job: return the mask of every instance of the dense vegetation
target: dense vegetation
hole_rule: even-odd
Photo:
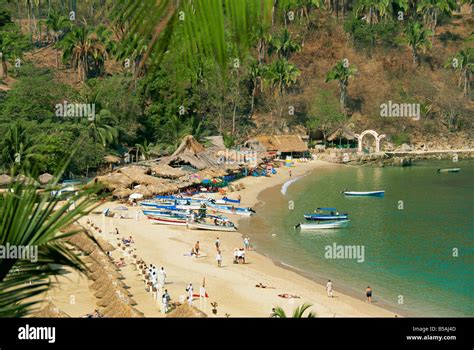
[[[222,134],[229,147],[256,133],[276,133],[306,130],[322,130],[325,136],[337,126],[380,127],[393,132],[390,138],[395,145],[410,141],[410,136],[419,131],[425,134],[471,130],[473,55],[472,19],[452,15],[458,6],[453,0],[393,1],[367,0],[345,1],[294,0],[234,2],[193,5],[183,0],[177,9],[173,1],[162,1],[160,9],[155,1],[116,1],[98,0],[79,4],[74,1],[0,1],[0,47],[2,67],[0,90],[0,126],[3,170],[9,170],[16,162],[18,171],[33,167],[42,172],[55,172],[72,147],[80,142],[81,150],[70,163],[67,174],[86,175],[101,168],[106,154],[122,155],[131,147],[139,148],[142,157],[173,152],[185,135],[192,134],[200,140],[209,135]],[[422,103],[422,122],[415,124],[411,121],[379,118],[378,105],[388,100]],[[57,116],[56,105],[64,103],[95,104],[95,119]],[[381,73],[374,82],[371,75]]]

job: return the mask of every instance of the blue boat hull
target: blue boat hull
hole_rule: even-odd
[[[312,214],[305,214],[304,217],[307,220],[320,221],[333,220],[346,220],[348,219],[348,215],[347,214],[337,215],[332,215]]]
[[[385,191],[381,191],[365,192],[350,192],[346,191],[348,192],[343,192],[346,196],[359,197],[384,197]]]

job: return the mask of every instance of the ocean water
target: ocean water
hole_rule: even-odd
[[[391,309],[403,315],[439,317],[450,316],[474,316],[474,161],[468,160],[455,163],[447,161],[421,161],[410,167],[390,167],[382,168],[342,166],[318,169],[295,182],[267,190],[260,194],[260,204],[257,208],[257,215],[240,223],[242,231],[249,234],[253,245],[261,252],[282,264],[296,269],[306,276],[321,282],[331,279],[336,290],[364,299],[365,288],[370,285],[374,292],[374,304]],[[344,229],[303,232],[294,229],[294,225],[304,221],[303,213],[311,213],[316,207],[335,207],[341,212],[349,212],[350,226]],[[328,247],[339,246],[359,246],[359,253],[363,247],[364,259],[330,259],[326,254]],[[347,198],[339,192],[344,188],[356,191],[385,190],[385,198]],[[436,169],[442,167],[461,167],[461,173],[436,173]]]

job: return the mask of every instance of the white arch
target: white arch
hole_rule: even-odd
[[[384,134],[379,135],[376,131],[372,130],[365,130],[359,135],[360,134],[355,134],[355,135],[358,139],[358,152],[362,152],[362,141],[364,136],[368,134],[370,134],[374,136],[376,143],[376,151],[377,153],[380,152],[380,141],[381,139],[386,137],[386,135]]]

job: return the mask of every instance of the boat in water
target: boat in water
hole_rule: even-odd
[[[368,196],[373,197],[383,197],[385,193],[385,191],[384,190],[376,191],[351,191],[343,190],[342,193],[347,196],[362,197]]]
[[[304,214],[304,218],[307,220],[318,221],[326,221],[347,220],[348,218],[348,214],[346,213],[338,213],[336,209],[337,208],[317,208],[314,214]]]
[[[456,173],[460,172],[460,168],[439,168],[438,170],[437,168],[437,173]]]
[[[314,230],[327,229],[331,229],[344,228],[348,226],[349,220],[341,220],[339,221],[326,222],[318,221],[311,223],[300,223],[295,226],[295,229],[300,228],[300,230]]]

